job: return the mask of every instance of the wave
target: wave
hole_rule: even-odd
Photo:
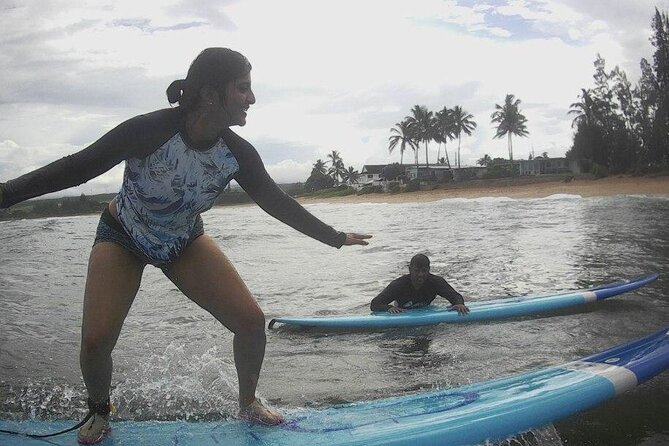
[[[584,198],[580,195],[574,194],[555,194],[544,197],[531,199],[534,200],[540,200],[544,201],[557,200],[580,200]]]
[[[173,342],[160,354],[149,355],[137,362],[136,369],[116,374],[110,399],[117,408],[116,420],[168,420],[207,421],[230,418],[235,415],[238,409],[237,379],[234,364],[221,353],[219,347],[213,347],[199,355],[193,355],[186,344]],[[51,378],[20,386],[0,385],[0,389],[4,395],[0,407],[0,419],[40,419],[44,420],[75,419],[83,417],[87,412],[83,386],[60,383]]]
[[[489,196],[485,196],[487,197],[467,198],[460,197],[454,198],[447,198],[436,201],[435,203],[494,203],[513,202],[519,200],[513,198],[501,196],[497,197]]]

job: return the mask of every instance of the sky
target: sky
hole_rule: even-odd
[[[388,153],[389,130],[405,118],[416,104],[434,111],[458,105],[473,115],[478,128],[461,142],[461,164],[472,166],[484,155],[508,158],[506,138],[493,139],[496,130],[489,117],[509,93],[521,100],[520,110],[527,118],[528,138],[514,138],[514,159],[527,159],[530,153],[561,157],[570,148],[573,136],[569,105],[577,101],[581,88],[593,87],[594,61],[598,53],[606,60],[609,71],[618,65],[635,85],[639,78],[641,57],[652,62],[651,23],[655,7],[669,11],[669,0],[329,0],[105,0],[0,0],[0,183],[82,149],[128,118],[168,106],[165,90],[172,80],[184,78],[191,62],[205,47],[220,46],[232,48],[247,56],[253,67],[251,75],[257,101],[249,110],[246,126],[234,129],[255,146],[277,183],[305,182],[315,162],[338,150],[346,165],[360,171],[364,165],[400,162],[400,152]],[[123,163],[103,175],[63,194],[117,192],[123,175]],[[429,161],[436,162],[438,144],[429,144]],[[452,161],[458,141],[446,145]],[[404,154],[404,163],[413,163],[413,152]],[[425,163],[425,148],[421,146],[419,160]]]

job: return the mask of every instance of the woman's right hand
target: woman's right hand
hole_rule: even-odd
[[[346,239],[342,246],[361,245],[368,245],[368,242],[364,240],[366,239],[372,238],[372,236],[363,234],[351,233],[346,233]]]

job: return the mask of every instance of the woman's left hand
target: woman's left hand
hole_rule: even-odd
[[[370,235],[360,234],[354,233],[346,233],[346,239],[343,244],[344,246],[357,245],[368,245],[368,242],[364,240],[373,237]]]

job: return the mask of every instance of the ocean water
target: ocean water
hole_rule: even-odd
[[[256,206],[218,207],[204,214],[205,228],[234,263],[268,318],[291,315],[367,313],[369,301],[391,280],[406,272],[410,256],[421,251],[432,259],[432,272],[443,276],[470,302],[493,297],[549,293],[586,287],[653,272],[661,273],[658,281],[642,289],[600,303],[544,316],[478,323],[374,331],[328,332],[283,327],[268,331],[267,351],[258,394],[277,408],[315,407],[403,394],[426,389],[454,387],[567,362],[669,326],[669,199],[634,196],[587,198],[560,195],[541,199],[453,199],[421,204],[308,204],[307,209],[339,230],[373,234],[370,246],[333,249],[310,239],[269,217]],[[79,336],[86,265],[98,216],[0,222],[0,419],[74,419],[85,415],[83,386],[78,365]],[[229,332],[177,290],[156,268],[147,267],[139,294],[135,300],[114,353],[113,399],[118,407],[117,419],[222,419],[236,414],[237,387]],[[664,373],[634,390],[596,408],[506,443],[528,445],[656,446],[669,444],[669,373]]]

